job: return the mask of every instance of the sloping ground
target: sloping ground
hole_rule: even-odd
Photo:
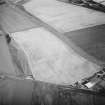
[[[14,5],[2,4],[4,5],[0,5],[0,25],[5,32],[8,33],[19,31],[30,29],[35,27],[39,27],[40,26],[37,22],[36,20],[34,24],[29,17],[29,15],[28,15],[24,12],[21,10],[17,8],[16,9]],[[13,61],[15,68],[15,72],[16,74],[21,76],[24,75],[32,75],[32,73],[30,71],[29,66],[27,62],[27,60],[24,53],[23,52],[20,48],[20,45],[19,47],[17,43],[16,45],[16,41],[15,43],[13,39],[9,45],[9,49],[11,53]],[[7,55],[6,52],[6,50],[4,54]],[[20,49],[21,50],[21,54],[20,51]],[[2,46],[2,43],[1,44]]]
[[[104,97],[92,95],[87,95],[83,93],[79,93],[76,91],[72,92],[70,89],[65,86],[61,88],[57,84],[56,86],[55,83],[62,84],[64,85],[65,83],[70,84],[74,81],[74,79],[82,79],[77,76],[90,76],[90,73],[95,72],[99,70],[99,66],[90,62],[85,59],[81,57],[72,50],[74,49],[68,47],[65,43],[58,38],[52,33],[42,27],[38,27],[24,31],[13,33],[11,34],[14,39],[21,48],[22,52],[21,52],[19,48],[16,49],[21,56],[23,51],[25,53],[27,57],[29,62],[37,68],[41,68],[36,70],[41,71],[39,72],[35,72],[36,71],[32,67],[32,71],[36,73],[33,75],[36,77],[39,75],[35,75],[38,73],[43,73],[42,76],[45,77],[40,80],[44,82],[42,82],[29,80],[17,79],[6,78],[3,80],[0,79],[0,104],[3,105],[45,105],[94,105],[104,105],[105,103]],[[47,80],[48,84],[44,83],[46,82],[46,77],[51,76],[51,72],[55,72],[52,78],[51,77],[49,81]],[[68,73],[69,71],[70,74],[73,73],[74,77],[73,81],[71,81],[72,79]],[[57,75],[56,74],[57,70],[58,72],[58,66],[60,69]],[[61,75],[66,72],[67,73],[64,77],[64,75]],[[35,79],[41,78],[40,74],[39,77]],[[53,58],[56,61],[54,62],[53,63]],[[52,68],[57,67],[54,69],[49,69]],[[67,66],[70,69],[66,69]],[[54,85],[53,85],[49,83],[54,83]],[[66,82],[63,80],[67,80]],[[11,25],[10,22],[9,25]],[[5,48],[5,47],[6,46],[2,47]],[[15,52],[16,51],[12,52],[15,53]],[[6,55],[5,52],[4,55]],[[57,55],[57,56],[54,55],[58,54]],[[52,65],[54,63],[53,67]],[[3,51],[6,52],[8,51]],[[36,60],[39,59],[38,61]],[[34,61],[36,62],[31,62]],[[35,63],[38,62],[37,64]],[[61,76],[60,78],[58,77]]]
[[[102,24],[105,24],[105,13],[98,12],[96,11],[81,7],[77,6],[76,6],[62,2],[61,2],[54,0],[49,0],[51,1],[45,0],[35,0],[37,1],[32,0],[31,1],[24,4],[24,8],[28,11],[33,15],[39,18],[43,21],[48,24],[56,30],[60,32],[60,33],[64,33],[64,36],[66,36],[71,40],[78,46],[82,48],[85,52],[94,57],[98,60],[96,62],[98,61],[104,64],[105,60],[105,54],[104,56],[105,51],[104,42],[105,41],[104,34],[104,29],[105,25]],[[61,0],[62,1],[68,1],[66,0]],[[81,55],[83,55],[82,53]],[[87,58],[89,58],[88,56]],[[95,27],[96,26],[98,27]],[[72,31],[74,32],[71,32]]]
[[[34,28],[29,30],[13,33],[11,35],[13,38],[19,45],[24,53],[25,53],[28,60],[27,62],[28,62],[30,69],[32,72],[36,80],[58,84],[71,84],[86,77],[90,76],[95,73],[95,72],[100,70],[100,66],[97,65],[87,60],[75,53],[71,47],[70,46],[68,47],[63,41],[58,38],[57,38],[55,33],[50,32],[44,28],[38,26],[38,28]],[[37,18],[34,18],[35,20],[32,22],[36,24],[38,20],[35,19]],[[10,6],[9,8],[14,9],[14,8]],[[7,20],[6,23],[8,23]],[[9,25],[11,25],[10,22]],[[22,53],[21,50],[20,53]],[[14,14],[13,11],[12,13]],[[20,12],[19,13],[20,15]],[[23,63],[24,65],[24,62]]]
[[[64,43],[53,34],[45,29],[43,28],[35,28],[37,29],[26,30],[28,31],[19,32],[12,34],[12,36],[14,39],[21,47],[27,56],[31,69],[32,72],[36,80],[39,80],[53,83],[62,84],[70,84],[89,76],[99,70],[99,67],[95,64],[92,63],[81,57],[72,50],[72,48],[68,48]]]
[[[52,31],[48,31],[49,29],[48,27],[44,28],[45,26],[45,24],[40,24],[44,22],[39,22],[40,20],[36,18],[36,15],[33,16],[33,19],[31,16],[27,15],[26,16],[26,12],[22,10],[17,7],[12,6],[5,6],[4,10],[3,8],[2,11],[2,25],[4,28],[4,29],[9,31],[10,33],[15,31],[19,31],[21,32],[16,32],[11,34],[11,36],[16,42],[19,46],[20,46],[21,50],[18,49],[20,53],[24,53],[27,61],[26,66],[26,68],[28,63],[30,68],[36,80],[40,80],[45,82],[49,82],[57,84],[71,84],[75,83],[75,82],[90,76],[96,72],[100,70],[100,66],[87,60],[76,53],[75,52],[71,47],[71,45],[66,45],[63,41],[58,38],[57,35],[58,33]],[[64,4],[63,3],[64,8],[63,9],[61,4],[61,9],[65,11],[65,8],[67,7],[66,6],[75,10],[79,9],[77,6],[77,8],[73,6],[74,7]],[[57,5],[60,9],[60,5],[59,2],[57,2],[53,4],[51,0],[49,7],[52,3],[52,6],[54,9]],[[97,24],[103,24],[101,23],[104,22],[103,16],[102,14],[100,22],[98,20]],[[39,3],[39,2],[47,6],[49,5],[45,3],[48,1],[44,2],[38,1],[36,2]],[[24,58],[21,58],[20,60],[21,64],[23,60],[23,65],[25,66],[24,62]],[[82,28],[84,28],[84,25],[81,23],[82,21],[78,24],[80,25],[80,23],[82,24]],[[26,21],[22,21],[23,17],[27,20]],[[14,18],[15,16],[16,19],[14,20],[19,20],[18,21],[14,21],[13,17]],[[80,10],[85,12],[85,10],[80,8]],[[51,10],[50,12],[46,12],[49,14],[52,14]],[[38,3],[35,7],[39,7]],[[92,11],[86,9],[87,12]],[[59,18],[58,10],[56,14],[57,16],[57,13]],[[17,17],[18,14],[20,17],[20,18],[16,18]],[[26,19],[30,17],[31,21],[29,21],[29,19]],[[24,30],[22,32],[20,28],[20,27]],[[96,14],[94,18],[96,19],[97,16]],[[59,36],[64,36],[61,34],[59,34]],[[62,25],[59,25],[59,29],[61,26]],[[32,8],[35,10],[37,9]],[[23,55],[21,54],[20,54],[20,56]],[[10,14],[8,13],[9,11],[10,13]],[[31,25],[29,24],[30,22],[31,24]],[[16,26],[16,27],[13,26],[17,25]],[[52,30],[54,29],[52,28],[51,28]],[[68,13],[67,11],[66,14]],[[98,13],[101,14],[103,13]],[[51,18],[46,18],[49,19]],[[21,25],[23,26],[19,26],[20,25]],[[28,20],[28,24],[27,22]],[[28,25],[28,29],[27,27]],[[12,29],[13,27],[13,31]]]

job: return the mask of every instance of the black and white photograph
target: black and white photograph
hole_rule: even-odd
[[[0,0],[0,105],[105,105],[105,0]]]

